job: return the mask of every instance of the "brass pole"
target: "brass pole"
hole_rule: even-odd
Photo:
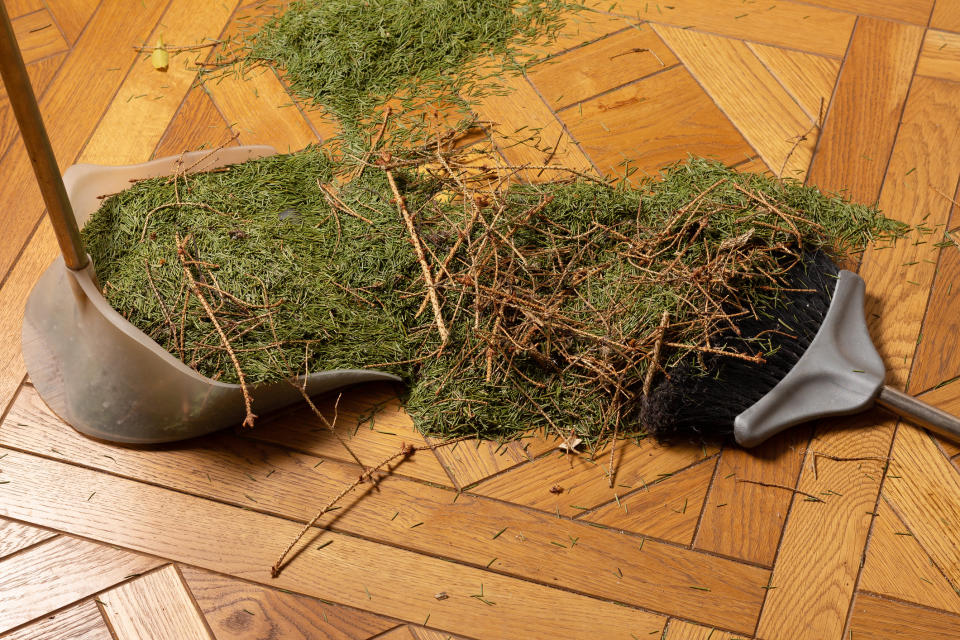
[[[43,123],[33,90],[4,3],[0,1],[0,72],[38,183],[53,228],[67,267],[76,270],[86,267],[89,260],[83,247],[75,217],[64,187],[57,162]]]

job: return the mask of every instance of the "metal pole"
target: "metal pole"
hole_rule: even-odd
[[[86,267],[88,258],[83,246],[74,214],[65,190],[57,162],[43,123],[33,90],[4,3],[0,1],[0,72],[38,183],[53,228],[67,267],[76,270]]]

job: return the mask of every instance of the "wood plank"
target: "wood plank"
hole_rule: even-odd
[[[4,557],[28,547],[57,536],[54,532],[7,520],[0,519],[0,558]]]
[[[844,190],[850,199],[871,204],[877,200],[896,134],[923,34],[921,27],[869,18],[860,18],[850,43],[850,49],[840,74],[835,94],[830,105],[810,171],[809,182],[826,191]]]
[[[619,446],[616,467],[616,487],[610,489],[607,473],[609,448],[605,447],[591,455],[587,453],[570,455],[561,450],[545,455],[532,462],[496,476],[478,485],[473,491],[479,494],[553,513],[572,516],[613,500],[615,493],[643,487],[712,455],[716,449],[704,449],[691,445],[662,446],[650,439],[644,439],[638,446]],[[551,493],[551,487],[563,488],[562,493]]]
[[[394,627],[398,623],[363,611],[334,605],[303,596],[257,585],[188,566],[179,566],[182,575],[215,636],[219,640],[258,640],[264,638],[275,638],[289,640],[364,640]]]
[[[934,5],[934,0],[913,0],[906,2],[902,0],[811,0],[810,4],[854,13],[864,16],[870,16],[902,21],[923,26],[926,26]]]
[[[890,507],[886,500],[881,499],[874,522],[858,588],[862,590],[955,613],[960,613],[960,598],[950,583],[934,563],[910,530]],[[888,484],[899,480],[888,476]]]
[[[45,5],[44,0],[2,0],[10,18],[13,19],[28,13],[45,9]]]
[[[419,640],[414,636],[410,627],[405,625],[396,628],[378,637],[377,640]]]
[[[71,45],[76,43],[84,29],[88,26],[89,21],[101,3],[100,0],[57,0],[45,3],[50,9],[67,40]],[[141,7],[130,7],[131,11],[141,10]],[[160,5],[164,4],[159,2],[153,4]]]
[[[670,620],[666,636],[664,640],[743,640],[740,636],[720,631],[713,628],[697,625],[680,620]]]
[[[870,514],[874,509],[882,467],[879,461],[839,462],[820,459],[818,478],[809,466],[802,471],[799,488],[818,496],[825,491],[836,491],[843,496],[828,495],[824,504],[795,498],[774,569],[772,584],[760,622],[758,635],[773,638],[785,637],[780,629],[795,629],[791,639],[810,637],[838,637],[843,627],[868,529]],[[960,164],[947,143],[960,135],[960,114],[956,109],[960,88],[950,83],[916,77],[903,117],[880,199],[880,207],[908,223],[944,224],[949,213],[949,204],[927,187],[951,190],[955,187]],[[868,248],[863,259],[862,274],[867,283],[866,313],[870,332],[888,367],[887,383],[903,387],[911,364],[933,275],[933,266],[922,262],[931,252],[930,244],[918,244],[908,238],[890,249]],[[818,430],[818,438],[811,443],[811,449],[835,456],[887,458],[894,422],[877,410],[828,423],[845,429]],[[917,265],[901,266],[917,260]],[[909,278],[919,285],[904,282]]]
[[[960,33],[954,33],[943,31],[927,30],[916,69],[916,74],[960,82]]]
[[[43,95],[59,68],[66,54],[62,53],[28,64],[27,69],[35,95],[39,97]],[[0,151],[5,152],[12,142],[19,137],[19,130],[16,120],[10,107],[5,87],[0,82]]]
[[[794,496],[770,584],[756,636],[771,640],[840,638],[844,627],[873,511],[894,425],[893,421],[882,422],[882,412],[872,411],[853,417],[821,423],[810,446],[811,450],[841,458],[874,457],[870,460],[836,461],[820,457],[815,476],[811,463],[802,471],[798,489],[823,501],[814,501],[801,495]]]
[[[153,68],[147,55],[141,55],[131,69],[85,148],[79,161],[115,165],[142,163],[148,159],[196,78],[195,53],[184,55],[172,54],[167,72],[160,72]],[[161,32],[167,42],[192,44],[202,42],[220,35],[238,2],[214,2],[200,3],[175,0],[164,14],[161,22],[147,38],[147,42],[154,42]],[[123,131],[123,142],[118,144],[118,131]]]
[[[434,487],[392,475],[340,502],[343,507],[322,520],[320,525],[369,540],[445,558],[529,580],[571,589],[670,613],[702,617],[702,621],[730,620],[732,628],[749,628],[755,620],[762,594],[756,585],[766,584],[769,572],[648,539],[638,555],[639,538],[488,499]],[[181,491],[301,521],[311,518],[319,506],[356,478],[357,466],[317,459],[224,434],[193,441],[192,446],[161,447],[146,451],[95,441],[84,437],[55,419],[26,388],[0,428],[0,440],[6,445]],[[323,533],[320,543],[330,540],[340,546],[343,535]],[[623,568],[623,577],[612,573],[617,566]],[[708,592],[692,589],[690,585],[707,587]],[[336,554],[339,547],[330,546],[328,553]],[[653,457],[670,456],[661,451]]]
[[[596,95],[651,74],[678,63],[676,57],[648,25],[638,25],[611,36],[555,57],[530,69],[527,76],[552,109],[558,110],[575,104]]]
[[[66,536],[60,536],[0,562],[0,591],[5,595],[0,601],[0,633],[35,619],[53,610],[75,602],[125,579],[129,576],[147,571],[162,564],[162,560]],[[23,480],[13,479],[6,487],[23,484]],[[95,503],[88,503],[91,509],[96,509]],[[5,476],[10,477],[10,471],[5,468]]]
[[[450,447],[439,448],[435,451],[436,455],[452,477],[458,487],[463,488],[520,464],[527,462],[549,450],[557,448],[560,438],[534,434],[530,437],[503,443],[484,440],[468,440]],[[435,439],[427,438],[432,443]]]
[[[798,426],[756,448],[746,451],[737,447],[726,448],[722,453],[694,545],[697,548],[767,566],[773,564],[792,496],[788,490],[754,483],[795,487],[803,462],[803,448],[810,436],[810,429]]]
[[[21,628],[4,637],[7,640],[114,640],[96,604],[92,599],[86,601]]]
[[[92,59],[104,68],[130,66],[136,54],[126,46],[104,46],[104,42],[111,42],[116,33],[121,32],[132,40],[139,40],[150,32],[160,17],[163,7],[161,3],[151,3],[147,6],[104,3],[91,20],[82,37],[68,54],[55,78],[39,102],[55,154],[62,169],[72,163],[120,85],[123,76],[119,73],[89,73]],[[13,145],[1,163],[5,177],[0,193],[0,206],[6,211],[17,211],[17,215],[6,217],[5,241],[0,246],[0,273],[7,272],[43,213],[43,205],[26,152],[22,145]],[[12,334],[5,325],[0,332],[6,342]]]
[[[318,550],[317,538],[308,536],[297,557],[273,580],[268,569],[300,529],[302,524],[10,450],[3,469],[14,479],[0,494],[0,514],[49,526],[54,523],[77,534],[136,549],[142,549],[192,565],[421,624],[429,613],[431,625],[475,638],[500,638],[506,628],[518,637],[533,637],[545,628],[563,638],[595,638],[598,633],[614,637],[628,637],[630,633],[645,634],[662,629],[667,618],[602,600],[348,536],[324,532],[322,538],[334,542]],[[751,626],[758,603],[735,602],[726,588],[718,589],[724,593],[698,592],[713,617],[736,621],[736,627]],[[742,571],[723,571],[723,581],[735,588],[757,592],[756,572]],[[636,588],[619,587],[620,596],[634,595]],[[85,501],[90,490],[98,491],[96,503]],[[476,598],[482,583],[488,606]],[[594,581],[614,583],[600,573]],[[434,598],[441,590],[450,596],[444,600]],[[519,544],[501,536],[503,544]],[[714,607],[728,610],[720,616]],[[648,543],[643,551],[654,551]]]
[[[957,535],[957,526],[960,522],[960,478],[951,464],[941,453],[928,434],[922,430],[903,425],[898,431],[891,456],[892,460],[884,492],[892,507],[920,544],[955,587],[960,587],[960,542]]]
[[[66,50],[69,46],[54,21],[49,11],[44,9],[11,20],[20,50],[25,63],[27,64]]]
[[[239,144],[235,141],[229,142],[232,136],[228,124],[217,110],[207,93],[200,86],[190,91],[177,113],[171,120],[152,157],[162,157],[179,154],[184,151],[218,147],[224,144]]]
[[[167,565],[161,569],[116,587],[98,596],[104,614],[118,640],[136,640],[147,638],[154,640],[207,640],[211,637],[185,586],[182,582],[174,565]]]
[[[561,122],[547,106],[527,79],[521,76],[499,78],[501,82],[510,92],[506,95],[489,95],[480,100],[474,109],[480,118],[494,123],[491,136],[509,165],[542,165],[547,163],[585,172],[593,173],[593,167],[588,158],[563,127]],[[562,172],[546,171],[538,176],[539,171],[520,172],[527,179],[547,180],[570,176]]]
[[[929,27],[933,29],[939,29],[960,32],[960,0],[936,0]]]
[[[858,594],[852,608],[850,630],[854,638],[859,637],[869,638],[873,640],[899,640],[908,638],[916,640],[949,640],[960,636],[960,617],[865,594]]]
[[[612,15],[602,10],[583,8],[582,10],[569,12],[564,17],[565,22],[555,35],[555,39],[551,40],[546,37],[535,43],[524,47],[523,52],[542,57],[556,55],[594,41],[598,39],[618,32],[628,27],[632,27],[639,24],[637,20],[622,16]]]
[[[466,640],[452,635],[446,632],[437,630],[411,626],[410,630],[415,640]]]
[[[825,115],[830,102],[840,69],[840,62],[832,58],[748,42],[748,46],[801,106],[811,121],[818,121]]]
[[[690,154],[715,158],[726,163],[734,163],[755,155],[750,146],[684,68],[674,68],[583,103],[559,114],[573,136],[603,173],[610,175],[622,174],[624,161],[643,172],[651,173],[668,164],[684,159]]]
[[[811,129],[816,123],[816,118],[808,115],[753,52],[744,42],[677,28],[659,26],[653,28],[669,45],[743,136],[776,173],[800,179],[804,177],[811,159],[816,138]]]
[[[400,401],[393,387],[384,382],[356,386],[342,390],[336,422],[336,430],[364,465],[373,466],[398,451],[404,443],[423,444],[426,440],[415,428],[411,419],[402,409]],[[352,457],[307,406],[298,405],[283,413],[264,419],[247,435],[252,438],[301,450],[318,456],[352,462]],[[452,486],[450,478],[433,452],[425,451],[405,462],[396,473],[444,486]],[[334,417],[334,408],[339,392],[313,400],[331,422]]]
[[[581,519],[605,525],[618,530],[624,530],[686,545],[691,543],[716,464],[716,460],[704,462],[645,488],[637,489],[628,495],[618,497],[615,501],[583,515]]]
[[[853,14],[829,10],[804,3],[786,1],[767,4],[747,4],[739,0],[673,0],[668,4],[643,0],[620,0],[613,6],[604,0],[591,0],[588,5],[616,14],[660,24],[690,28],[698,31],[836,57],[843,57],[856,18]]]

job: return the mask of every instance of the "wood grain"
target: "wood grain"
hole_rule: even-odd
[[[907,22],[922,26],[926,25],[934,5],[934,0],[914,0],[907,2],[900,0],[812,0],[810,4],[851,12],[864,16],[871,16]]]
[[[643,543],[642,553],[637,553],[641,540],[612,531],[472,495],[464,495],[391,476],[341,502],[343,508],[320,522],[330,529],[432,555],[550,585],[563,585],[567,588],[670,613],[684,613],[707,621],[725,619],[731,627],[746,629],[754,622],[762,595],[756,585],[766,584],[766,571],[650,540]],[[25,389],[0,429],[0,442],[21,449],[81,463],[87,467],[301,521],[309,519],[321,504],[357,477],[356,466],[321,460],[223,435],[196,441],[193,447],[164,447],[145,452],[91,440],[74,432],[48,413],[30,391]],[[334,539],[327,553],[337,553],[343,535],[324,533],[318,544]],[[102,477],[105,486],[121,480]],[[690,585],[707,587],[709,593],[692,589]],[[651,458],[670,457],[662,451]],[[624,575],[614,573],[619,566]]]
[[[479,494],[561,515],[573,516],[614,499],[614,494],[641,488],[710,456],[714,451],[689,445],[661,446],[647,438],[637,446],[622,446],[617,457],[615,487],[610,489],[607,474],[609,447],[590,454],[569,455],[559,450],[541,457],[533,462],[503,473],[478,485],[473,491]],[[555,486],[562,487],[563,493],[553,493],[549,490]]]
[[[765,161],[777,174],[797,178],[803,178],[809,165],[816,139],[811,130],[817,119],[811,118],[743,41],[700,33],[689,30],[661,26],[653,28],[669,45],[724,113]]]
[[[37,524],[54,525],[112,544],[142,549],[192,565],[421,624],[429,613],[431,625],[475,638],[500,638],[504,628],[519,637],[533,637],[545,628],[563,638],[594,638],[598,633],[621,637],[662,629],[667,618],[605,601],[335,533],[323,533],[320,542],[332,539],[333,543],[318,550],[318,538],[307,536],[304,547],[276,579],[271,579],[269,567],[302,526],[298,523],[12,451],[8,452],[4,469],[15,479],[0,494],[0,514],[19,519],[26,515]],[[735,588],[759,592],[753,581],[732,565],[733,572],[724,572],[725,594],[697,592],[707,604],[725,609],[716,617],[745,626],[759,603],[736,602],[727,595]],[[89,490],[97,491],[97,503],[85,501]],[[483,598],[495,604],[487,605],[471,595],[479,594],[483,583]],[[450,598],[440,601],[433,596],[443,590]],[[614,581],[599,574],[596,579],[613,585]],[[621,595],[630,596],[635,590],[619,588]],[[566,613],[556,617],[556,609]]]
[[[8,520],[0,519],[0,559],[11,554],[54,537],[57,533]]]
[[[559,438],[535,434],[530,437],[504,443],[482,440],[468,440],[455,445],[436,449],[435,454],[459,488],[463,488],[517,465],[524,463],[556,447],[559,442]],[[432,438],[427,439],[431,442],[437,442]]]
[[[691,543],[716,464],[716,460],[704,462],[645,488],[636,489],[628,495],[620,495],[615,501],[583,515],[581,519],[605,525],[618,530],[624,530],[686,545]]]
[[[713,628],[697,625],[680,620],[670,620],[667,633],[664,640],[743,640],[740,636],[717,630]]]
[[[234,579],[192,567],[180,566],[182,575],[215,636],[219,640],[252,640],[264,638],[282,638],[286,640],[364,640],[394,627],[396,622],[366,612],[321,602],[314,599]]]
[[[59,29],[46,9],[43,9],[11,20],[17,40],[24,62],[28,64],[32,62],[66,50],[68,45]]]
[[[795,487],[801,470],[805,446],[809,439],[810,429],[799,426],[749,451],[736,447],[727,448],[722,453],[693,547],[767,566],[773,564],[792,496],[789,490],[755,484],[761,483]]]
[[[858,594],[852,608],[850,630],[854,638],[861,637],[877,640],[897,640],[909,638],[919,640],[949,640],[960,636],[960,617],[885,599],[865,594]]]
[[[930,21],[930,28],[947,30],[949,31],[960,32],[960,0],[936,0],[933,12]]]
[[[215,148],[225,144],[237,144],[236,140],[230,143],[232,137],[228,124],[217,110],[206,92],[201,88],[194,88],[187,95],[175,116],[170,120],[169,125],[153,153],[153,157],[162,157],[178,154],[184,151],[206,148]]]
[[[65,167],[73,162],[121,83],[123,74],[108,72],[94,74],[88,73],[91,60],[96,60],[103,68],[128,67],[136,57],[131,47],[103,47],[119,31],[134,39],[143,38],[151,31],[162,13],[162,5],[158,3],[130,8],[122,4],[105,3],[96,13],[80,39],[67,55],[58,73],[39,102],[55,154],[61,166]],[[0,189],[0,206],[5,211],[17,211],[17,215],[5,217],[5,240],[0,246],[0,273],[7,273],[43,212],[43,206],[26,151],[21,145],[13,145],[1,162],[5,180]],[[0,335],[11,336],[4,327]]]
[[[27,625],[5,636],[5,640],[114,640],[94,600],[87,600],[81,603]]]
[[[466,640],[452,635],[446,632],[429,629],[422,627],[410,626],[409,628],[415,640]]]
[[[556,55],[622,30],[639,24],[638,20],[627,17],[610,14],[601,9],[596,10],[585,8],[583,10],[570,12],[564,15],[564,23],[557,32],[554,39],[545,36],[538,41],[523,48],[525,53],[542,57]]]
[[[862,17],[857,23],[820,138],[818,149],[810,170],[809,182],[826,191],[844,191],[852,200],[873,204],[879,196],[884,175],[893,145],[923,34],[921,27]]]
[[[474,108],[481,119],[492,122],[493,140],[508,163],[512,165],[559,165],[579,171],[593,173],[593,166],[588,158],[563,127],[557,117],[547,106],[527,79],[523,76],[501,77],[500,82],[511,92],[506,95],[491,95],[484,98]],[[538,170],[520,173],[524,177],[541,181],[570,176],[562,172],[547,171],[542,173]]]
[[[162,564],[160,560],[107,546],[64,536],[60,536],[0,562],[0,591],[5,595],[0,601],[0,633],[30,621],[56,609],[77,601],[125,579],[129,576],[147,571]],[[21,478],[4,487],[25,483]]]
[[[118,586],[100,595],[99,599],[105,616],[118,640],[137,640],[147,638],[154,640],[207,640],[211,638],[203,621],[173,565],[167,565],[161,569]]]
[[[56,0],[45,3],[49,8],[54,16],[58,25],[63,32],[69,44],[75,44],[94,13],[100,4],[100,0]],[[147,10],[147,6],[132,6],[127,9],[133,11]],[[140,44],[137,39],[132,44]],[[127,33],[127,37],[134,35]]]
[[[14,19],[25,14],[45,9],[45,5],[44,0],[2,0],[10,18]]]
[[[917,66],[916,74],[960,82],[960,33],[954,33],[943,31],[928,30],[926,33]]]
[[[160,72],[153,68],[148,56],[141,54],[130,70],[82,154],[81,161],[115,165],[142,163],[148,159],[196,78],[195,53],[183,55],[171,55],[168,71]],[[204,3],[173,1],[163,16],[162,23],[148,37],[148,42],[155,42],[161,31],[167,42],[194,43],[217,37],[224,28],[237,2],[212,2]],[[118,133],[124,131],[122,144],[118,144]]]
[[[711,157],[727,163],[734,163],[755,155],[750,146],[684,68],[674,68],[583,103],[579,106],[564,111],[559,115],[583,149],[606,175],[617,175],[623,173],[623,164],[628,161],[642,173],[654,173],[665,165],[685,158],[690,154]]]
[[[829,106],[840,68],[840,62],[832,58],[753,43],[747,43],[749,47],[798,103],[811,121],[817,122],[826,114],[826,110]]]
[[[636,0],[620,0],[613,6],[603,0],[591,0],[587,5],[610,10],[614,14],[624,15],[658,24],[686,27],[698,31],[837,57],[843,56],[855,19],[854,15],[821,8],[806,3],[778,2],[769,4],[745,3],[740,0],[678,0],[669,4]]]
[[[648,25],[639,25],[563,54],[535,66],[528,73],[528,77],[552,109],[559,110],[604,92],[677,64],[677,59],[664,43]]]
[[[911,531],[890,507],[886,500],[879,501],[858,589],[955,613],[960,613],[960,596],[934,563]],[[888,484],[900,479],[888,476]]]

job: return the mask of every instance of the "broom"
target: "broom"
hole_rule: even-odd
[[[732,435],[740,446],[751,447],[794,425],[824,417],[857,413],[877,404],[910,421],[954,440],[960,440],[960,419],[884,384],[885,367],[869,336],[863,312],[865,283],[857,274],[837,268],[823,251],[804,252],[785,276],[783,298],[740,320],[719,339],[725,350],[756,351],[760,346],[765,352],[763,365],[737,359],[706,358],[702,368],[684,362],[669,370],[644,399],[640,418],[647,430],[662,441],[723,439]]]

